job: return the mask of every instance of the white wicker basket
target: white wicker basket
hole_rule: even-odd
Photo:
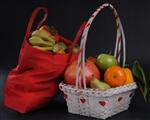
[[[97,118],[105,119],[111,116],[128,109],[130,102],[130,101],[134,94],[134,90],[137,87],[135,83],[127,85],[120,87],[110,89],[106,91],[101,91],[97,89],[79,89],[73,86],[67,85],[63,83],[60,84],[60,88],[64,93],[64,97],[67,103],[69,113],[78,114],[86,116],[89,116]]]
[[[102,11],[104,8],[108,7],[112,9],[116,19],[117,31],[116,42],[114,55],[120,63],[120,59],[121,55],[120,56],[121,46],[123,49],[123,59],[122,66],[126,65],[125,64],[126,55],[125,42],[125,38],[124,33],[120,19],[115,9],[111,4],[106,3],[102,5],[101,5],[92,15],[88,21],[84,29],[82,36],[80,45],[81,53],[79,54],[77,66],[76,82],[76,86],[73,86],[65,84],[63,82],[59,84],[60,89],[64,92],[64,97],[67,102],[68,110],[70,113],[93,117],[98,118],[105,119],[111,116],[128,109],[130,102],[130,101],[134,94],[134,91],[137,87],[136,83],[134,83],[114,88],[109,89],[105,91],[101,91],[97,89],[86,88],[86,80],[85,73],[86,75],[85,64],[85,49],[88,32],[91,25],[91,24],[98,13]],[[83,72],[83,88],[79,88],[81,81],[81,76],[80,72],[82,68]]]

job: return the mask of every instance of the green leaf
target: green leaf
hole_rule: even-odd
[[[142,67],[138,61],[135,61],[133,64],[132,71],[133,75],[136,79],[137,84],[144,98],[145,102],[147,102],[147,98],[148,88],[146,79],[145,74],[145,73]]]

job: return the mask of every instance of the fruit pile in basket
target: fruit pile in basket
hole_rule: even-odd
[[[59,35],[57,31],[54,27],[50,27],[46,25],[44,26],[43,26],[39,29],[35,31],[32,32],[31,36],[28,41],[29,41],[30,45],[34,48],[44,51],[47,51],[59,54],[64,54],[68,52],[69,50],[69,45],[62,40],[62,36]],[[79,49],[79,47],[77,46],[73,49],[74,50],[72,51],[77,53]]]
[[[98,58],[90,57],[86,60],[85,66],[86,74],[86,85],[88,88],[92,88],[97,89],[104,91],[110,89],[110,88],[119,87],[124,85],[131,84],[135,82],[138,84],[141,91],[143,95],[145,100],[146,100],[147,90],[147,85],[144,72],[141,66],[138,61],[135,61],[133,65],[132,69],[128,67],[121,67],[117,61],[117,59],[113,56],[109,54],[103,54],[105,53],[98,55]],[[75,62],[68,66],[67,68],[64,75],[64,81],[66,84],[75,85],[76,85],[76,78],[77,66],[77,62]],[[81,86],[79,87],[83,87],[83,79],[81,79]],[[83,70],[81,70],[81,77],[83,74]]]

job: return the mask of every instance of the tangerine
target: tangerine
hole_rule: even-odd
[[[117,66],[114,66],[110,67],[106,70],[104,74],[104,78],[105,82],[109,84],[110,86],[115,87],[121,86],[125,84],[126,80],[126,75],[124,71],[121,67]]]

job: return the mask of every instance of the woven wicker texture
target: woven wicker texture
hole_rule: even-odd
[[[93,89],[89,88],[85,89],[79,89],[74,86],[69,85],[62,83],[60,83],[59,87],[64,93],[64,97],[67,102],[68,110],[71,113],[77,114],[94,117],[104,119],[111,116],[116,114],[120,112],[128,109],[130,102],[130,101],[134,94],[134,91],[137,87],[138,86],[134,83],[127,85],[119,87],[109,89],[105,91],[101,91],[97,89]]]

